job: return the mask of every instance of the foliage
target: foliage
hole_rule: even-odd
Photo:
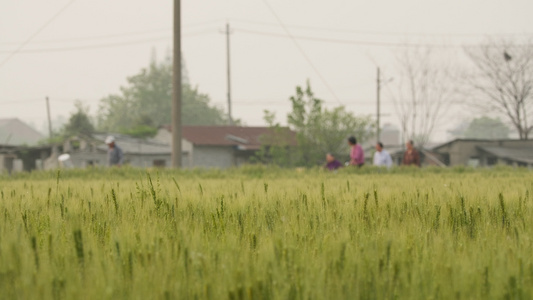
[[[464,135],[465,138],[480,139],[507,139],[509,136],[509,128],[498,118],[494,119],[486,116],[481,116],[483,117],[473,119],[465,130]]]
[[[258,166],[227,172],[162,170],[159,175],[126,168],[27,173],[28,179],[9,179],[8,184],[0,185],[0,289],[2,297],[8,299],[172,299],[176,298],[193,299],[393,299],[530,299],[533,295],[533,276],[531,255],[532,217],[530,171],[526,169],[480,170],[424,169],[396,169],[397,174],[385,170],[364,176],[354,176],[361,170],[346,168],[335,173],[318,170],[299,171]]]
[[[271,132],[260,137],[261,148],[251,159],[252,162],[257,162],[276,165],[285,167],[294,165],[295,158],[294,151],[294,135],[288,127],[283,127],[278,123],[275,122],[275,113],[264,109],[264,119],[270,128]]]
[[[82,134],[90,134],[94,132],[94,127],[90,119],[89,114],[89,107],[84,107],[81,101],[77,101],[75,104],[76,110],[70,117],[68,123],[64,127],[62,131],[62,135],[67,137]]]
[[[89,135],[95,131],[93,123],[89,114],[89,106],[83,106],[82,102],[78,100],[75,103],[75,111],[71,114],[67,123],[62,126],[62,128],[53,131],[53,137],[48,137],[38,142],[41,145],[60,144],[67,138],[74,136],[85,135]]]
[[[292,110],[287,117],[287,121],[291,129],[296,132],[297,142],[297,146],[288,153],[282,151],[281,153],[270,153],[271,156],[281,160],[281,156],[286,156],[283,160],[291,163],[288,165],[309,166],[313,166],[322,164],[326,153],[331,153],[338,156],[349,153],[349,149],[347,145],[347,138],[353,135],[357,137],[360,144],[368,139],[372,134],[374,125],[370,117],[356,117],[353,113],[349,112],[342,106],[331,109],[323,108],[323,101],[315,97],[308,81],[305,90],[301,87],[297,86],[295,95],[290,97],[290,101],[292,105]],[[272,117],[266,114],[267,119]]]
[[[98,117],[100,130],[122,132],[141,126],[149,126],[155,128],[161,125],[169,124],[171,120],[172,96],[172,60],[168,58],[159,64],[154,58],[148,67],[143,69],[137,74],[127,79],[128,84],[120,88],[121,93],[107,96],[101,100]],[[186,83],[182,83],[182,125],[219,125],[226,124],[226,117],[221,109],[210,106],[209,96],[200,92],[197,87],[193,87]]]
[[[130,136],[138,138],[146,138],[155,136],[157,133],[157,128],[147,125],[138,125],[138,126],[131,128],[127,129],[123,129],[120,133]]]
[[[504,41],[489,41],[480,46],[465,48],[465,52],[475,66],[474,74],[469,74],[464,80],[472,90],[471,104],[483,111],[500,114],[513,124],[518,134],[520,139],[528,139],[533,126],[528,118],[533,113],[533,45],[519,45]]]

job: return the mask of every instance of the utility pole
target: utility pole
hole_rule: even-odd
[[[46,99],[47,115],[48,121],[49,137],[51,140],[52,136],[52,130],[51,117],[50,110],[49,99],[47,96]]]
[[[231,35],[229,23],[226,23],[226,29],[225,34],[226,34],[227,66],[227,90],[228,112],[228,119],[229,125],[233,125],[232,113],[231,98],[231,87],[230,64],[230,33]]]
[[[171,152],[172,168],[181,168],[182,155],[181,142],[182,138],[181,117],[181,100],[182,96],[181,71],[181,5],[180,0],[174,0],[174,12],[173,59],[173,89],[172,112],[171,132],[172,138],[172,148]]]
[[[377,71],[377,117],[377,130],[376,137],[378,143],[380,140],[380,96],[381,83],[380,74],[380,69],[378,66]]]

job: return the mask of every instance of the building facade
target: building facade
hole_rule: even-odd
[[[432,152],[443,162],[448,166],[462,166],[485,167],[499,164],[519,166],[533,166],[533,140],[489,140],[467,139],[456,139],[433,148]]]

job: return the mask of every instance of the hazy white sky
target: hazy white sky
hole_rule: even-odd
[[[375,114],[376,64],[380,65],[386,78],[394,75],[394,53],[401,50],[394,44],[421,43],[456,45],[481,42],[487,34],[509,38],[522,38],[533,35],[531,16],[533,0],[385,0],[369,1],[347,0],[182,0],[183,52],[191,82],[211,97],[212,103],[226,108],[226,63],[225,36],[220,32],[228,20],[234,30],[231,39],[233,116],[241,119],[248,125],[263,125],[263,109],[277,110],[277,119],[283,123],[290,108],[288,97],[293,94],[295,86],[304,84],[309,78],[317,96],[325,100],[329,108],[342,104],[358,114]],[[173,1],[121,0],[76,0],[19,52],[0,66],[0,118],[16,117],[29,122],[41,129],[46,119],[45,97],[50,96],[53,119],[62,114],[66,118],[73,109],[74,100],[79,99],[91,107],[91,113],[95,114],[100,98],[119,91],[119,86],[126,84],[126,78],[148,65],[153,50],[161,60],[171,47]],[[0,0],[0,64],[16,49],[71,0]],[[383,122],[397,123],[393,104],[383,92]],[[279,24],[278,17],[285,24],[320,75],[313,68]],[[441,127],[435,139],[444,139],[445,127]],[[460,117],[467,118],[470,113],[464,110]],[[278,18],[270,10],[265,1],[272,7]]]

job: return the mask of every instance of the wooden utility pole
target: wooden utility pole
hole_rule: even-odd
[[[171,133],[172,137],[172,148],[171,152],[172,168],[181,168],[182,155],[181,144],[182,137],[181,118],[181,100],[182,96],[181,69],[181,12],[180,8],[181,5],[180,0],[174,0],[174,26],[173,33],[174,31],[173,40],[173,88],[172,111]]]
[[[226,29],[225,34],[226,34],[227,66],[227,90],[228,112],[228,119],[229,125],[233,125],[232,113],[231,98],[231,89],[230,62],[230,28],[229,23],[226,23]]]
[[[47,96],[46,98],[47,116],[48,120],[49,138],[51,139],[53,134],[51,120],[50,107],[49,103],[49,99]]]
[[[376,136],[377,142],[380,142],[380,97],[381,82],[380,75],[380,69],[378,66],[377,71],[377,112],[376,119],[377,117],[376,132]]]

